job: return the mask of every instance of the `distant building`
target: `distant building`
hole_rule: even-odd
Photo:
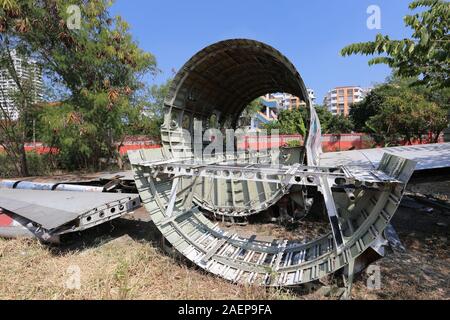
[[[278,119],[278,115],[281,110],[292,110],[301,108],[306,107],[306,103],[295,96],[291,94],[285,93],[272,93],[261,97],[260,101],[263,107],[261,111],[256,113],[254,117],[251,120],[250,129],[254,130],[260,128],[265,124]],[[316,98],[313,90],[307,88],[309,97],[314,105]]]
[[[35,60],[28,58],[20,57],[14,50],[11,53],[15,69],[18,77],[23,84],[29,81],[33,96],[33,104],[42,101],[43,82],[42,77],[42,72]],[[14,92],[19,88],[7,69],[0,69],[0,104],[7,110],[5,110],[13,120],[17,120],[19,113],[13,99]]]
[[[262,106],[262,110],[258,112],[252,117],[250,127],[251,130],[256,130],[262,128],[264,124],[274,121],[278,119],[278,102],[276,99],[272,98],[261,97],[260,102]]]
[[[276,101],[278,106],[277,108],[283,110],[288,110],[297,109],[301,107],[306,106],[306,103],[299,98],[291,94],[287,93],[271,93],[273,94],[268,94],[263,97],[265,100],[272,101]],[[313,89],[307,89],[309,97],[311,100],[313,104],[315,104],[316,98]]]
[[[364,88],[357,86],[343,86],[341,87],[337,87],[329,91],[328,92],[324,99],[324,104],[331,113],[335,115],[341,115],[348,116],[352,105],[363,100],[364,98],[371,90],[370,88]]]

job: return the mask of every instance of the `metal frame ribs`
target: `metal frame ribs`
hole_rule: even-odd
[[[297,165],[272,167],[265,165],[244,165],[225,162],[211,165],[190,160],[177,161],[164,159],[160,151],[148,150],[141,150],[130,154],[137,186],[143,203],[150,214],[153,221],[166,239],[181,254],[207,271],[234,282],[251,283],[274,286],[285,286],[301,284],[322,278],[354,263],[355,259],[372,245],[380,237],[398,207],[405,186],[414,169],[415,162],[386,154],[378,170],[367,172],[361,172],[353,168],[317,168]],[[224,231],[204,216],[192,195],[196,179],[206,179],[219,180],[236,179],[248,181],[259,180],[275,184],[288,191],[290,185],[315,185],[323,194],[329,214],[332,232],[310,242],[303,242],[283,240],[263,241],[256,236],[246,237]],[[344,200],[333,191],[337,188],[342,189],[354,188],[355,201]],[[191,185],[181,184],[182,179],[189,180]]]
[[[402,182],[379,170],[373,170],[363,171],[356,168],[349,168],[343,167],[339,168],[319,167],[305,166],[298,164],[290,166],[284,165],[261,164],[257,163],[253,164],[242,164],[224,161],[219,163],[215,162],[211,163],[193,160],[175,161],[170,160],[166,161],[148,161],[137,164],[140,166],[149,168],[152,175],[155,176],[162,174],[174,175],[176,177],[198,177],[231,180],[246,180],[280,184],[285,187],[295,185],[319,186],[321,179],[326,178],[333,182],[330,187],[341,187],[356,184],[370,188],[374,188],[388,184],[397,183]]]

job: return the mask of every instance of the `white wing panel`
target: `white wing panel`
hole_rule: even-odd
[[[356,166],[370,168],[377,168],[381,160],[384,153],[388,153],[413,160],[417,162],[416,171],[430,169],[434,169],[450,167],[450,143],[442,143],[440,144],[430,144],[382,148],[356,150],[337,152],[322,153],[320,156],[319,165],[325,167],[348,166]]]

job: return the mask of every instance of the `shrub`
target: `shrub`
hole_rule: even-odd
[[[30,175],[33,176],[49,175],[52,169],[50,162],[48,160],[48,155],[41,155],[34,152],[27,152],[27,161]],[[8,178],[17,177],[18,174],[15,169],[14,165],[6,153],[0,153],[0,178]]]

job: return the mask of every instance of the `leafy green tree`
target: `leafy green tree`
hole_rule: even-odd
[[[37,110],[36,102],[38,102],[36,98],[38,93],[34,80],[38,75],[38,70],[32,66],[27,64],[25,59],[22,64],[22,68],[27,70],[27,72],[19,72],[17,66],[14,62],[15,56],[20,56],[17,58],[28,58],[19,55],[8,47],[0,43],[0,70],[6,78],[12,79],[13,85],[10,90],[0,87],[0,96],[5,97],[9,97],[12,103],[7,102],[8,100],[3,100],[0,104],[0,146],[2,146],[8,156],[6,160],[10,162],[15,169],[17,174],[21,176],[25,176],[29,175],[27,156],[25,152],[25,141],[32,136],[33,120],[33,115]]]
[[[316,106],[315,109],[317,113],[319,120],[321,124],[322,132],[325,133],[330,133],[329,130],[330,122],[333,118],[333,114],[328,110],[326,106]]]
[[[388,79],[388,83],[383,84],[374,88],[366,97],[363,101],[353,105],[350,113],[350,117],[355,124],[355,130],[370,133],[377,143],[387,145],[399,144],[405,141],[410,143],[414,139],[421,140],[423,136],[432,133],[434,141],[436,142],[440,134],[447,124],[446,114],[446,110],[437,103],[430,100],[430,90],[424,86],[415,86],[413,89],[410,85],[413,80],[409,79],[403,79],[395,78]]]
[[[371,129],[367,127],[366,123],[368,119],[378,114],[380,110],[381,106],[385,99],[386,90],[390,89],[388,85],[383,85],[376,88],[367,94],[363,101],[353,104],[349,112],[349,116],[352,121],[354,125],[354,130],[357,132],[371,132]]]
[[[301,109],[289,110],[285,110],[281,112],[278,118],[278,121],[272,121],[263,127],[269,131],[273,129],[279,130],[281,134],[287,134],[298,133],[302,132],[302,135],[306,136],[308,129],[305,125],[309,123],[309,112],[307,108],[299,108]],[[330,133],[328,129],[329,124],[333,117],[333,113],[329,112],[326,106],[317,105],[315,108],[321,124],[322,132],[325,133]],[[301,117],[301,121],[297,121],[300,119]]]
[[[351,44],[340,51],[343,56],[355,54],[374,55],[382,55],[369,60],[370,65],[383,63],[389,65],[394,71],[396,75],[407,78],[413,77],[417,80],[416,83],[436,88],[448,88],[450,85],[449,79],[450,59],[450,37],[449,33],[450,15],[450,2],[442,0],[415,0],[408,6],[412,10],[422,7],[426,8],[422,12],[405,16],[404,21],[406,26],[410,27],[413,31],[411,39],[393,40],[388,36],[379,34],[376,36],[375,41],[369,42]]]
[[[273,131],[271,130],[279,130],[277,131],[281,134],[283,134],[281,127],[281,123],[277,120],[266,123],[266,124],[263,125],[263,127],[269,134]]]
[[[350,118],[343,115],[333,115],[330,119],[327,125],[326,132],[326,133],[335,134],[340,134],[351,133],[353,130],[354,126]]]
[[[298,108],[294,110],[284,110],[279,113],[278,118],[279,123],[280,122],[281,127],[280,134],[299,134],[305,136],[306,134],[306,129],[301,112]]]
[[[164,100],[169,90],[172,79],[168,79],[165,83],[158,85],[153,85],[145,90],[142,95],[138,96],[134,102],[135,107],[131,111],[129,124],[127,127],[126,133],[130,135],[147,135],[156,139],[160,139],[160,128],[163,123],[164,110]]]
[[[2,52],[14,49],[23,54],[34,57],[42,67],[46,76],[52,82],[62,86],[70,93],[61,108],[48,109],[46,113],[42,115],[45,126],[42,133],[46,142],[60,149],[61,160],[68,168],[100,167],[102,158],[107,160],[117,156],[117,149],[113,141],[119,141],[126,132],[131,120],[135,101],[145,88],[142,79],[145,74],[157,72],[155,58],[149,53],[143,52],[132,39],[126,22],[119,16],[112,18],[108,11],[111,1],[107,0],[0,0],[1,15],[0,13],[1,47]],[[67,11],[68,5],[77,5],[81,11],[80,29],[69,29],[67,22],[71,15]]]
[[[328,110],[326,106],[318,105],[316,105],[315,108],[317,114],[320,122],[321,124],[322,132],[327,134],[327,130],[328,124],[333,115]],[[305,125],[309,123],[310,119],[310,116],[308,108],[301,108],[297,110],[297,111],[301,113],[303,121]]]
[[[385,145],[398,144],[404,141],[411,143],[413,139],[422,140],[422,136],[428,134],[429,132],[433,133],[434,139],[436,142],[439,135],[447,125],[446,112],[434,103],[426,100],[423,95],[418,94],[412,90],[399,88],[396,95],[385,96],[383,101],[379,107],[377,114],[369,118],[366,122],[366,126],[371,130],[372,134],[376,141]]]

